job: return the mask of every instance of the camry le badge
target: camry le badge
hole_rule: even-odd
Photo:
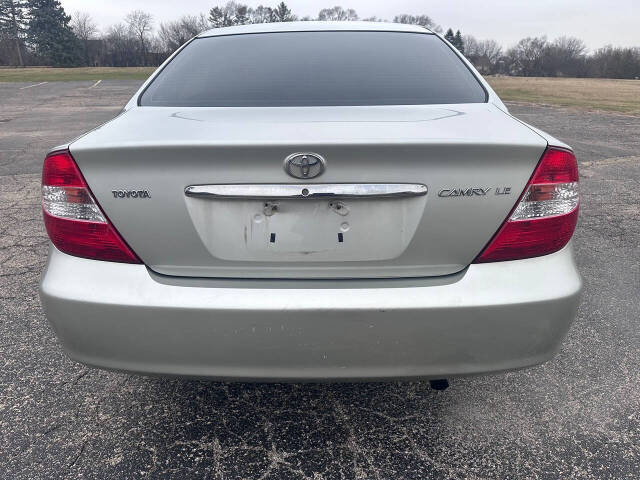
[[[497,188],[490,187],[486,188],[482,187],[466,187],[468,188],[463,188],[441,189],[438,193],[438,197],[461,197],[486,196],[493,188],[495,195],[511,195],[511,187],[495,187]]]
[[[325,171],[326,163],[323,157],[314,153],[294,153],[286,158],[284,162],[284,169],[286,173],[295,178],[304,179],[314,178],[320,175]]]

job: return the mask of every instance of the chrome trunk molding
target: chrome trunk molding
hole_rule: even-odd
[[[427,194],[428,190],[427,186],[423,184],[417,184],[395,183],[391,184],[377,183],[360,183],[356,184],[342,183],[334,184],[228,184],[194,185],[185,187],[185,195],[191,197],[202,197],[216,199],[295,199],[310,198],[314,199],[323,198],[389,198],[423,196]]]

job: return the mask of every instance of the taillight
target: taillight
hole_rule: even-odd
[[[574,231],[577,222],[579,206],[578,177],[577,161],[573,153],[567,150],[551,147],[546,150],[517,205],[486,247],[473,263],[482,263],[520,259],[546,255],[562,249],[569,241]]]
[[[119,235],[97,203],[69,151],[58,151],[50,154],[45,158],[42,179],[42,202],[44,221],[47,232],[53,244],[61,251],[71,255],[98,260],[129,263],[142,263]]]

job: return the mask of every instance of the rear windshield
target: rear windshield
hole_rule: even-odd
[[[435,35],[415,33],[383,32],[324,31],[320,32],[294,32],[249,34],[200,38],[187,45],[160,73],[141,96],[140,106],[216,107],[341,106],[481,103],[486,101],[486,92],[467,67],[446,44]]]

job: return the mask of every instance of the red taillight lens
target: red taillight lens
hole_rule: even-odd
[[[548,148],[545,152],[529,184],[553,184],[561,183],[578,182],[578,170],[576,158],[571,151],[552,148]]]
[[[579,206],[577,161],[573,153],[567,150],[551,147],[546,150],[517,205],[490,242],[473,263],[482,263],[520,259],[546,255],[562,249],[569,241],[574,231],[577,222]]]
[[[141,261],[120,236],[97,203],[71,155],[67,150],[51,153],[45,158],[42,177],[42,203],[45,226],[52,243],[61,251],[71,255],[98,260],[129,263],[141,263]]]

